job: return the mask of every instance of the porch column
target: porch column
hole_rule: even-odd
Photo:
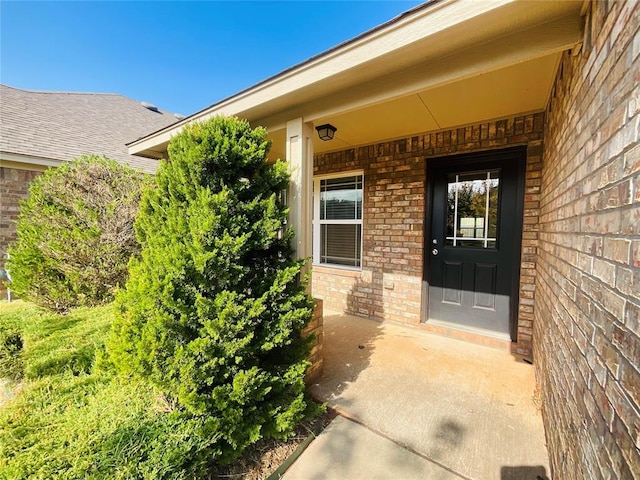
[[[286,133],[286,159],[290,165],[291,177],[288,195],[289,217],[289,225],[293,226],[295,234],[294,245],[296,258],[308,258],[312,256],[312,214],[313,200],[312,196],[313,180],[313,128],[311,124],[305,123],[301,117],[287,122]]]

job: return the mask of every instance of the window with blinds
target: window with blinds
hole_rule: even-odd
[[[314,261],[318,264],[336,265],[360,268],[362,253],[362,213],[363,191],[363,175],[352,175],[348,176],[316,179],[314,183]]]

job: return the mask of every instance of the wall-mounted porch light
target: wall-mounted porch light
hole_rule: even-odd
[[[327,141],[332,140],[337,129],[337,128],[330,124],[326,124],[316,127],[320,140]]]

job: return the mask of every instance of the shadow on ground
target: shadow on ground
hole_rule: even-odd
[[[501,468],[501,473],[500,480],[549,480],[544,466],[506,466]]]
[[[375,343],[382,333],[383,323],[367,318],[367,325],[361,325],[350,322],[349,317],[340,312],[325,309],[324,318],[323,342],[324,372],[321,378],[311,386],[311,393],[325,402],[330,397],[334,399],[340,397],[344,390],[357,381],[361,373],[370,366],[371,357],[375,349]],[[375,283],[358,280],[351,289],[347,297],[347,315],[356,314],[362,316],[373,313],[373,305],[369,304],[371,295],[375,295],[378,289]],[[381,302],[377,303],[378,314],[383,315],[383,308]],[[325,384],[328,388],[319,388]]]

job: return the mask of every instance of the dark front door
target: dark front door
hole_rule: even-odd
[[[514,340],[519,276],[519,260],[521,243],[525,149],[510,149],[501,151],[439,159],[428,162],[428,178],[430,182],[431,210],[430,230],[426,241],[427,251],[425,256],[428,291],[427,322],[438,323]]]

